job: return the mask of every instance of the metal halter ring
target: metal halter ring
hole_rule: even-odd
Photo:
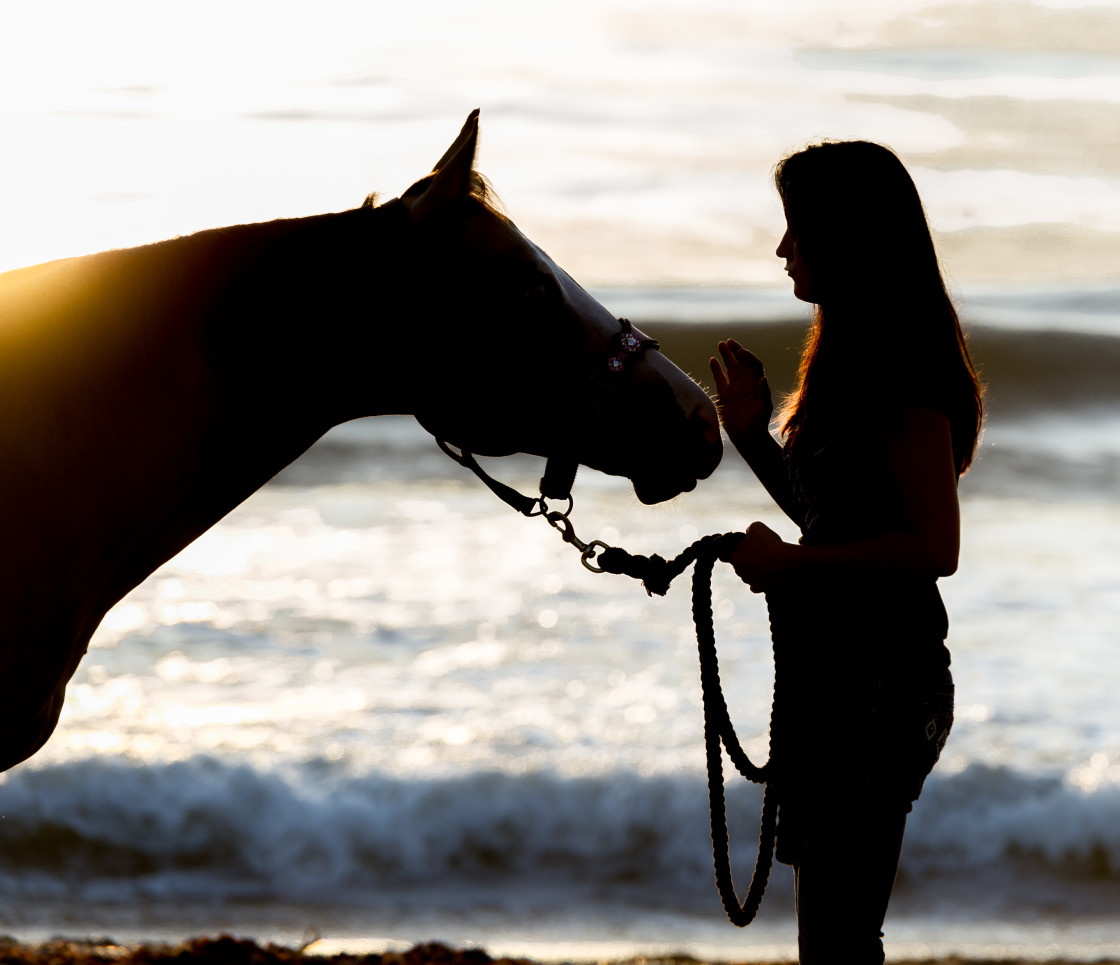
[[[569,493],[566,498],[567,502],[567,508],[562,511],[550,511],[547,503],[548,497],[540,496],[537,501],[539,508],[530,515],[536,516],[539,515],[544,517],[549,520],[551,525],[555,528],[560,528],[554,523],[552,523],[550,517],[557,516],[567,519],[571,513],[574,507],[574,497]]]

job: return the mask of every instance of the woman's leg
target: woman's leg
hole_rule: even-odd
[[[835,800],[815,802],[806,809],[795,874],[800,965],[882,965],[884,954],[881,938],[882,927],[897,869],[909,805],[867,801],[840,802]]]

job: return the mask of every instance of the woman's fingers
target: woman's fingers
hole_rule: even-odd
[[[721,395],[725,393],[728,385],[728,380],[724,373],[723,368],[715,357],[709,358],[709,364],[712,374],[717,394]]]
[[[739,363],[733,348],[732,344],[726,341],[720,341],[717,346],[718,350],[727,369],[728,377],[731,378],[736,374],[739,367]]]
[[[764,375],[764,366],[760,359],[751,352],[732,340],[728,340],[733,344],[737,363],[742,366],[748,369],[755,379],[761,380]]]
[[[736,381],[744,377],[755,378],[753,371],[749,366],[744,367],[744,360],[741,354],[746,351],[733,340],[719,342],[718,348],[727,371],[727,377],[729,381]]]
[[[729,379],[740,374],[745,374],[756,380],[760,380],[764,375],[764,366],[760,359],[733,339],[728,339],[718,343],[718,349],[727,369]]]

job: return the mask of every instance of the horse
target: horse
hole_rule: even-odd
[[[57,725],[66,687],[102,618],[116,602],[285,467],[335,425],[367,415],[410,414],[439,439],[467,454],[552,456],[630,479],[639,501],[653,504],[689,490],[716,468],[723,450],[714,405],[701,387],[668,361],[649,339],[614,318],[499,211],[488,183],[474,170],[479,115],[475,110],[431,173],[385,204],[373,194],[355,210],[208,230],[162,242],[50,262],[0,274],[0,598],[4,605],[0,653],[0,771],[26,760],[43,746]]]

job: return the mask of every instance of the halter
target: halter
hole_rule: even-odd
[[[530,497],[493,478],[480,466],[473,454],[463,448],[457,451],[436,435],[436,442],[445,454],[477,476],[486,486],[508,505],[526,517],[543,516],[549,524],[560,531],[562,538],[580,550],[583,565],[594,572],[603,572],[595,563],[596,552],[610,548],[600,540],[583,543],[576,536],[569,517],[575,503],[571,491],[579,464],[578,459],[568,453],[555,453],[547,458],[545,470],[539,482],[539,497]],[[598,414],[612,391],[626,374],[630,364],[650,349],[659,349],[659,343],[633,326],[629,319],[619,318],[621,329],[614,337],[608,356],[597,362],[587,374],[574,402],[573,413],[576,419]],[[546,500],[567,500],[567,507],[562,511],[550,511]]]
[[[452,459],[475,474],[486,486],[508,505],[526,517],[542,516],[581,552],[584,565],[594,571],[600,571],[592,562],[598,549],[607,548],[599,541],[584,543],[575,536],[569,517],[574,505],[571,491],[580,461],[570,452],[555,452],[547,458],[544,473],[539,482],[539,497],[527,496],[488,475],[468,449],[454,448],[433,432],[440,449]],[[627,319],[619,318],[620,330],[614,337],[605,357],[597,360],[586,373],[575,399],[571,415],[571,422],[596,417],[621,379],[625,377],[631,364],[650,349],[659,349],[659,343],[639,330]],[[382,224],[398,249],[407,249],[416,243],[415,227],[408,209],[399,198],[392,198],[373,209],[382,214]],[[562,512],[549,510],[546,500],[567,500],[567,508]]]

